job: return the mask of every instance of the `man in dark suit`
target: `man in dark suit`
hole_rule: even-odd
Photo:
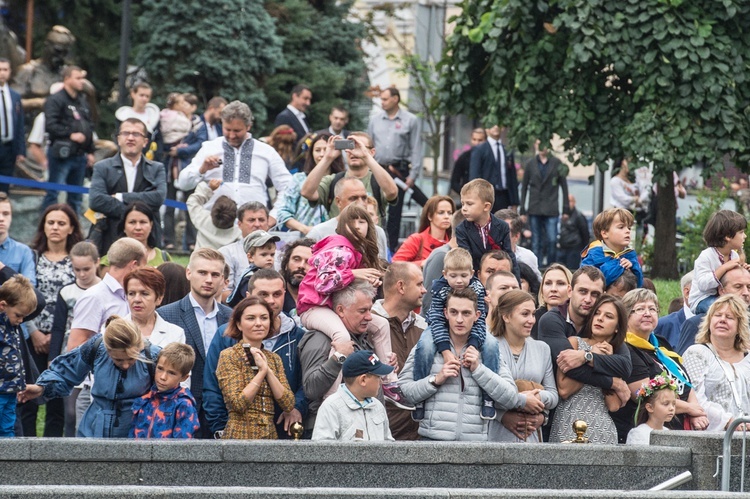
[[[167,187],[164,166],[160,163],[148,160],[142,153],[143,149],[150,140],[146,125],[136,118],[129,118],[121,123],[117,138],[121,153],[95,164],[89,195],[89,204],[91,209],[106,216],[104,220],[98,222],[93,231],[94,239],[101,238],[98,242],[100,253],[105,253],[111,244],[118,237],[117,228],[128,204],[137,201],[145,203],[153,212],[157,222],[152,229],[155,233],[156,241],[160,241],[159,209],[165,200]]]
[[[311,103],[312,95],[310,88],[302,84],[296,84],[291,91],[291,102],[275,117],[274,126],[287,125],[293,129],[297,136],[295,147],[311,129],[306,117],[305,113]]]
[[[211,438],[202,404],[204,370],[206,353],[219,327],[227,323],[230,319],[232,309],[217,302],[215,297],[224,285],[224,271],[225,261],[223,255],[217,251],[209,248],[202,248],[192,253],[186,272],[191,289],[189,295],[178,301],[161,307],[156,311],[166,321],[181,327],[185,330],[186,342],[195,352],[195,361],[191,376],[191,391],[196,401],[201,425],[201,433],[204,438]]]
[[[687,319],[693,317],[689,304],[688,299],[692,285],[694,272],[692,271],[683,276],[680,282],[684,302],[682,308],[668,315],[659,318],[657,326],[654,331],[655,334],[660,336],[667,340],[670,345],[677,346],[680,339],[680,333],[682,325]]]
[[[540,147],[540,140],[535,143],[539,153],[525,164],[521,190],[520,212],[526,223],[526,215],[531,226],[532,236],[532,249],[541,266],[546,252],[548,266],[557,260],[556,250],[559,216],[559,194],[562,189],[563,217],[570,216],[567,179],[568,170],[559,159],[549,153],[548,147]],[[525,207],[528,198],[528,208]]]
[[[471,147],[465,151],[456,159],[450,181],[450,189],[447,195],[451,195],[451,190],[460,196],[462,186],[468,183],[472,150],[477,146],[485,142],[487,137],[486,132],[483,128],[476,128],[471,132],[470,145]]]
[[[499,209],[514,208],[519,204],[518,187],[518,182],[516,174],[514,157],[512,153],[506,150],[502,143],[501,136],[501,128],[497,125],[487,129],[487,142],[473,148],[470,163],[469,180],[482,178],[488,181],[495,187],[495,199],[492,209],[493,213]]]
[[[13,176],[16,162],[23,159],[26,153],[24,133],[24,116],[20,95],[9,87],[8,83],[11,75],[11,65],[8,59],[0,58],[0,175]],[[8,193],[10,184],[0,182],[0,191]]]

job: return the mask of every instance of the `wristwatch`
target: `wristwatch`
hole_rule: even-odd
[[[586,363],[594,361],[593,360],[593,354],[590,350],[586,350],[584,356],[585,361]]]
[[[543,416],[543,422],[542,426],[544,426],[548,425],[549,421],[549,411],[546,411],[546,410],[542,412]]]
[[[436,382],[436,375],[430,375],[432,376],[428,377],[428,382],[432,385],[436,387],[440,387],[439,386]]]
[[[341,365],[343,364],[347,357],[343,354],[335,351],[333,355],[337,362]]]

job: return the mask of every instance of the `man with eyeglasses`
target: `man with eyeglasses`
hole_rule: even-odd
[[[338,208],[337,214],[350,204],[355,203],[365,208],[368,195],[362,180],[352,177],[344,177],[334,186],[334,202]],[[307,237],[316,241],[319,241],[328,236],[336,234],[336,230],[338,222],[338,217],[334,217],[329,220],[315,226],[308,232]],[[387,259],[386,246],[386,237],[385,232],[382,227],[375,225],[377,235],[380,258]]]
[[[105,253],[117,237],[117,228],[128,204],[138,201],[145,203],[153,212],[156,222],[152,228],[158,242],[161,238],[161,228],[159,210],[166,197],[166,176],[163,164],[148,160],[142,153],[149,141],[149,137],[146,124],[136,118],[129,118],[121,123],[117,137],[120,153],[95,164],[90,188],[89,201],[90,208],[97,213],[97,222],[92,228],[90,238],[98,244],[100,253]]]

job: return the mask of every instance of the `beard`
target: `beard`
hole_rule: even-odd
[[[284,278],[288,285],[294,288],[298,288],[303,279],[305,274],[301,271],[294,273],[287,269],[285,269],[281,272]]]

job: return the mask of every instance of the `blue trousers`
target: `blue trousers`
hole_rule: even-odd
[[[49,178],[49,182],[53,183],[66,184],[72,186],[82,186],[84,181],[86,169],[87,159],[86,155],[80,155],[62,159],[54,158],[50,156],[48,162]],[[69,192],[67,194],[67,202],[77,214],[80,214],[80,210],[82,199],[82,194]],[[58,191],[54,190],[48,190],[43,202],[42,210],[58,202]]]
[[[15,437],[16,406],[16,393],[10,394],[0,394],[0,437]]]
[[[544,253],[546,249],[548,265],[556,261],[556,247],[558,231],[558,216],[549,216],[529,215],[530,226],[532,233],[532,251],[537,257],[540,265],[542,264]]]

